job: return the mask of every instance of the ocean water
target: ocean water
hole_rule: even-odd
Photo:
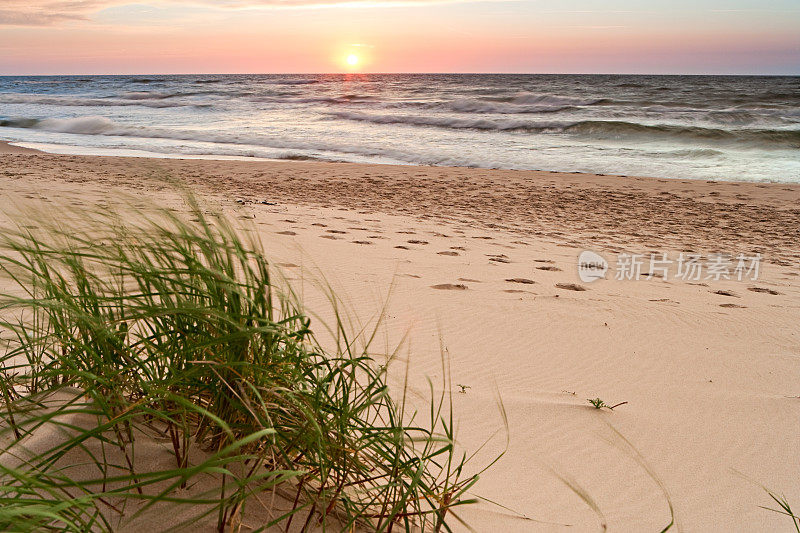
[[[195,157],[291,159],[572,171],[671,178],[728,179],[752,181],[800,182],[800,77],[573,75],[407,75],[232,75],[0,77],[0,138],[55,152]]]

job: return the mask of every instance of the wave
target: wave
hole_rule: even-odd
[[[252,98],[253,101],[270,103],[305,104],[331,104],[335,105],[342,104],[353,104],[373,102],[376,101],[374,97],[367,95],[348,94],[336,96],[305,97],[285,94],[283,95],[259,96]]]
[[[649,88],[650,86],[642,83],[624,82],[623,82],[616,85],[615,86],[619,88]]]
[[[97,116],[87,116],[67,119],[47,118],[43,119],[19,118],[0,120],[0,127],[26,128],[58,133],[84,134],[91,135],[132,135],[137,129],[145,132],[149,128],[139,128],[121,125],[105,117]],[[149,135],[141,135],[145,137]]]
[[[162,128],[123,125],[101,116],[87,116],[68,119],[43,119],[21,118],[0,120],[0,127],[24,128],[56,133],[127,137],[147,139],[160,139],[243,146],[264,147],[273,149],[321,151],[333,154],[352,154],[369,157],[389,158],[396,162],[406,162],[424,164],[436,164],[456,166],[475,166],[468,161],[456,160],[448,157],[430,156],[421,161],[416,154],[383,146],[353,145],[335,142],[311,142],[273,137],[264,135],[253,135],[218,133],[203,131],[174,130]],[[223,147],[216,147],[212,153],[224,155],[229,152]],[[285,158],[284,155],[271,156],[271,158]],[[327,160],[340,160],[335,157],[328,157]],[[318,157],[312,154],[308,157]]]
[[[163,93],[143,91],[130,91],[123,94],[119,97],[130,100],[158,100],[176,97],[185,94],[191,95],[195,93]]]
[[[776,148],[800,148],[800,130],[750,129],[726,129],[659,124],[651,125],[622,121],[598,120],[589,120],[573,122],[550,122],[510,119],[464,118],[447,116],[399,115],[381,115],[356,112],[330,113],[334,118],[379,124],[405,124],[415,126],[428,126],[449,129],[467,129],[489,131],[512,131],[548,134],[557,133],[587,136],[604,139],[614,139],[631,138],[647,140],[741,142]]]
[[[58,133],[88,134],[92,135],[109,134],[119,126],[108,118],[96,116],[89,116],[69,119],[57,119],[51,118],[43,119],[17,118],[0,120],[0,127],[5,127],[34,129]]]
[[[552,113],[577,109],[576,105],[565,105],[558,103],[523,104],[507,102],[495,102],[483,100],[467,99],[457,99],[452,101],[438,104],[430,107],[442,108],[461,113],[492,114],[529,114]]]
[[[703,149],[696,149],[674,150],[666,153],[666,155],[679,158],[694,159],[715,158],[724,155],[724,152],[708,148]],[[661,158],[664,157],[665,153],[661,152],[656,155]]]
[[[467,118],[425,115],[381,115],[358,112],[333,112],[329,116],[347,120],[380,124],[402,124],[418,126],[430,126],[451,129],[467,129],[491,131],[541,131],[545,126],[525,120],[511,119]]]
[[[42,95],[30,94],[0,93],[0,103],[9,104],[31,104],[76,107],[138,106],[154,108],[183,107],[209,107],[211,104],[206,104],[168,100],[178,95],[149,96],[157,93],[127,93],[121,97],[93,98],[74,96]]]
[[[289,79],[285,80],[281,79],[275,79],[271,80],[261,80],[260,83],[264,83],[278,85],[310,85],[320,83],[320,80],[296,79]]]
[[[717,123],[735,125],[747,125],[756,123],[764,119],[765,117],[756,115],[750,112],[743,110],[719,110],[717,111],[710,111],[705,114],[704,118]]]
[[[542,94],[523,92],[518,92],[507,100],[512,103],[520,105],[529,105],[533,104],[537,105],[558,106],[590,106],[611,103],[611,100],[606,98],[585,98],[546,94]]]
[[[767,148],[800,148],[800,130],[750,129],[724,129],[693,126],[665,125],[649,125],[620,121],[583,121],[563,127],[562,132],[606,138],[631,138],[653,140],[706,141],[737,143],[744,143]]]

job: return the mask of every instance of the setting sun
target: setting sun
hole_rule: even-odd
[[[355,66],[358,64],[359,60],[358,56],[355,55],[355,54],[351,54],[346,57],[346,63],[351,66]]]

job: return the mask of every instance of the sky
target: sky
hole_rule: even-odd
[[[263,0],[0,0],[0,75],[69,74],[260,73],[401,72],[613,73],[694,74],[800,74],[800,0]]]

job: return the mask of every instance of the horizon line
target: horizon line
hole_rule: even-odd
[[[0,77],[50,77],[85,76],[89,77],[110,76],[126,77],[135,76],[241,76],[245,75],[258,76],[280,76],[284,75],[303,76],[367,76],[374,75],[378,76],[389,75],[477,75],[524,76],[555,76],[559,75],[572,76],[715,76],[738,77],[800,77],[800,71],[793,73],[770,74],[766,73],[682,73],[678,72],[668,73],[614,72],[495,72],[488,71],[458,72],[431,71],[427,72],[421,71],[417,72],[231,72],[223,73],[193,72],[153,72],[131,73],[74,73],[66,74],[62,73],[46,74],[10,74],[0,73]]]

